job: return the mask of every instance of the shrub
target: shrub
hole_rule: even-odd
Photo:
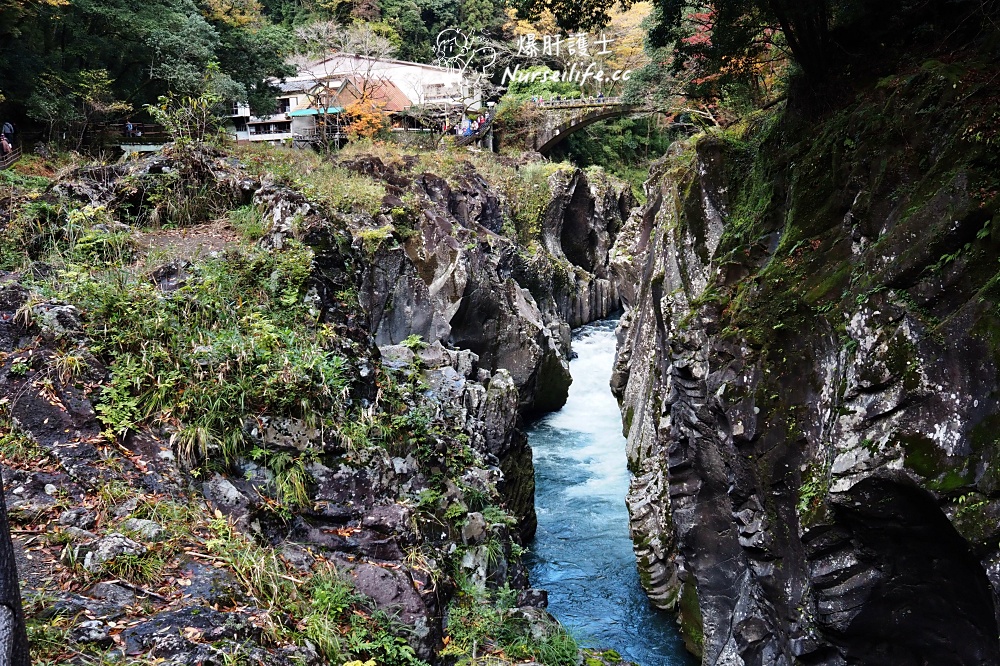
[[[579,658],[579,650],[573,638],[559,624],[551,623],[540,632],[534,629],[528,619],[516,611],[514,604],[517,593],[506,586],[493,594],[466,584],[449,607],[447,629],[449,642],[441,655],[456,657],[458,664],[473,664],[482,655],[502,655],[514,661],[535,660],[547,666],[575,666]]]
[[[281,253],[252,248],[234,252],[192,268],[184,286],[164,295],[145,277],[123,268],[77,275],[65,284],[61,296],[80,305],[87,314],[87,327],[97,351],[111,360],[111,378],[102,391],[98,412],[111,433],[120,435],[154,419],[173,427],[176,450],[189,466],[205,458],[211,450],[221,449],[225,462],[244,450],[244,420],[259,413],[305,417],[321,411],[335,411],[347,387],[344,359],[328,351],[322,327],[318,326],[303,296],[311,271],[312,251],[293,242]]]

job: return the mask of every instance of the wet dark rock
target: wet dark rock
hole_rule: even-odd
[[[158,523],[154,521],[143,519],[132,518],[125,521],[122,525],[123,529],[133,533],[144,541],[157,541],[163,536],[164,532],[163,527]]]
[[[311,548],[305,545],[289,542],[282,544],[281,553],[282,557],[300,572],[305,573],[310,572],[316,561],[316,557]]]
[[[98,572],[104,564],[124,555],[135,556],[144,555],[148,550],[145,546],[119,533],[112,533],[91,544],[80,545],[75,547],[75,555],[77,560],[82,562],[83,568],[91,572]]]
[[[409,507],[399,504],[388,504],[374,507],[366,513],[361,522],[362,526],[386,535],[397,535],[403,537],[408,537],[412,535],[412,526],[413,510]]]
[[[109,635],[110,627],[104,622],[100,620],[86,620],[76,625],[70,632],[70,639],[77,643],[86,644],[91,644],[104,647],[110,646],[113,642]]]
[[[131,656],[146,653],[157,658],[173,658],[180,654],[200,651],[204,648],[194,641],[212,643],[226,639],[236,641],[259,638],[260,630],[254,626],[248,617],[241,613],[226,613],[202,606],[191,606],[186,608],[158,613],[145,622],[127,628],[121,634],[125,656]]]
[[[217,474],[203,484],[202,491],[206,499],[210,501],[212,505],[224,514],[236,518],[242,518],[247,516],[254,504],[248,496],[242,492],[228,479],[219,474]]]
[[[564,403],[570,380],[568,372],[569,327],[606,316],[618,308],[617,292],[608,270],[609,249],[632,202],[626,188],[611,184],[608,178],[589,180],[581,170],[553,175],[553,199],[547,210],[542,239],[549,252],[528,260],[507,239],[496,235],[502,225],[502,202],[482,178],[467,166],[452,183],[432,174],[422,174],[413,181],[413,191],[421,202],[421,215],[408,221],[415,233],[409,237],[384,241],[372,250],[362,277],[361,300],[369,318],[368,326],[380,346],[396,345],[411,336],[472,352],[486,371],[508,370],[521,394],[521,411],[529,416],[559,408]],[[588,253],[575,251],[593,239],[598,245]],[[384,174],[384,168],[376,164],[364,167],[365,172]]]
[[[649,597],[660,607],[679,609],[688,644],[701,651],[704,664],[986,664],[999,662],[997,508],[995,425],[999,410],[994,298],[977,291],[985,278],[968,266],[954,265],[945,274],[932,268],[945,248],[969,242],[968,229],[985,224],[959,173],[919,199],[888,205],[904,188],[901,182],[873,184],[863,166],[851,163],[854,192],[866,190],[863,205],[836,186],[810,183],[811,193],[787,185],[807,159],[790,166],[763,152],[753,158],[771,166],[775,194],[766,221],[749,241],[731,227],[733,206],[749,181],[725,142],[709,138],[673,150],[688,150],[695,163],[682,169],[669,157],[653,169],[645,208],[628,219],[609,255],[627,311],[620,324],[613,388],[621,403],[632,481],[627,499],[636,554]],[[940,134],[910,148],[919,159],[929,159]],[[979,251],[993,258],[997,249],[982,237]],[[797,149],[815,150],[808,140]]]
[[[136,596],[133,591],[118,584],[107,582],[99,582],[93,586],[89,592],[89,595],[94,598],[105,602],[114,606],[121,607],[131,606],[136,603]]]
[[[150,272],[150,277],[156,284],[160,291],[165,292],[169,292],[174,291],[185,285],[188,275],[187,270],[190,266],[189,262],[178,260],[173,260],[157,268]]]
[[[517,602],[517,606],[522,607],[547,608],[548,604],[548,594],[546,590],[538,589],[527,589],[521,591],[518,595]]]
[[[92,442],[99,439],[101,426],[89,397],[85,382],[100,383],[106,374],[99,361],[82,349],[87,364],[83,375],[74,381],[64,382],[58,377],[51,377],[47,367],[57,346],[78,343],[81,334],[78,310],[74,307],[56,303],[37,303],[30,308],[30,314],[23,311],[27,296],[23,289],[7,283],[0,286],[0,343],[10,351],[0,363],[0,398],[7,403],[10,414],[22,430],[26,431],[39,446],[54,457],[76,483],[88,488],[102,482],[108,475],[94,463],[100,459],[100,454]]]
[[[23,470],[6,468],[2,470],[6,494],[6,502],[8,513],[13,520],[24,520],[29,521],[43,514],[57,509],[65,497],[79,501],[83,496],[83,491],[70,476],[60,471],[50,472],[31,472]]]
[[[78,507],[73,509],[68,509],[60,514],[58,520],[60,524],[67,526],[71,526],[83,529],[88,529],[94,526],[96,518],[92,512],[83,507]]]
[[[378,607],[395,614],[397,619],[410,630],[410,643],[420,658],[430,659],[441,638],[440,626],[434,620],[439,608],[434,588],[426,576],[403,567],[388,568],[371,563],[338,560],[338,567],[347,574],[357,590],[373,599]]]
[[[124,605],[113,599],[104,599],[98,600],[71,593],[59,593],[53,601],[47,597],[41,597],[45,602],[35,616],[42,620],[50,620],[56,618],[76,618],[84,615],[100,620],[116,620],[125,615],[126,609]],[[33,602],[33,595],[25,593],[25,602]]]
[[[231,606],[243,600],[243,594],[240,584],[230,572],[195,561],[189,561],[183,567],[184,576],[191,584],[184,586],[184,594],[207,605]]]
[[[468,514],[462,527],[462,540],[465,545],[476,545],[481,543],[486,539],[488,526],[482,514],[478,512],[473,512]]]
[[[112,507],[113,515],[117,518],[126,518],[136,511],[139,505],[139,498],[135,496],[132,496],[119,503]]]

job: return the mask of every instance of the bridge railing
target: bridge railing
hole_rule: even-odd
[[[623,102],[621,97],[591,97],[587,98],[581,98],[561,100],[544,100],[533,102],[538,106],[542,108],[586,108],[591,107],[622,106]]]
[[[133,123],[130,130],[125,123],[99,123],[88,128],[87,137],[90,143],[128,145],[139,145],[160,144],[169,142],[172,138],[162,125],[151,123]]]
[[[466,146],[486,136],[491,129],[496,116],[496,109],[494,108],[489,112],[484,121],[477,129],[477,130],[466,135],[460,135],[456,137],[455,146]]]
[[[0,157],[0,170],[4,170],[7,169],[20,159],[22,155],[22,151],[21,147],[15,147],[8,153],[2,157]]]

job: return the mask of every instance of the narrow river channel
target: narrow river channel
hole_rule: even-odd
[[[697,663],[685,650],[673,617],[651,607],[641,587],[629,534],[625,497],[629,482],[619,409],[609,387],[615,349],[614,320],[586,325],[574,333],[573,348],[578,357],[571,361],[572,384],[565,407],[534,424],[527,433],[534,453],[538,531],[527,558],[532,586],[549,590],[549,609],[582,645],[616,649],[624,658],[645,666],[688,666]]]

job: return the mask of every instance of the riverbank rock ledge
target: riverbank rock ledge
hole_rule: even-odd
[[[426,173],[421,174],[371,158],[347,163],[346,167],[381,177],[389,193],[384,204],[385,213],[358,232],[359,244],[369,255],[360,294],[378,345],[399,344],[411,336],[476,353],[481,367],[489,371],[508,370],[521,395],[521,412],[530,417],[557,409],[564,404],[571,379],[568,367],[571,327],[606,316],[619,308],[619,300],[607,267],[610,244],[633,202],[627,186],[606,176],[589,180],[582,170],[556,171],[549,179],[550,198],[544,209],[538,249],[529,252],[498,232],[510,216],[510,202],[503,201],[470,166],[449,181]],[[404,235],[379,232],[391,226],[410,230]],[[404,196],[418,202],[413,208],[402,206]],[[585,253],[581,248],[592,241],[596,246]],[[572,248],[569,258],[562,248]]]
[[[282,298],[302,297],[323,336],[324,351],[342,361],[343,388],[332,414],[250,413],[238,425],[244,446],[224,453],[216,440],[206,437],[203,450],[178,445],[178,417],[152,423],[140,416],[112,437],[103,421],[116,358],[90,338],[93,313],[39,294],[31,276],[50,274],[52,268],[35,261],[25,273],[0,271],[0,416],[34,457],[30,465],[13,462],[2,470],[12,519],[28,526],[45,515],[60,535],[21,560],[32,617],[56,607],[73,639],[128,655],[180,664],[218,663],[235,650],[256,664],[320,663],[313,645],[278,646],[259,629],[287,622],[289,618],[254,607],[253,573],[233,563],[254,552],[254,566],[280,562],[279,586],[291,582],[301,594],[317,570],[333,566],[366,600],[366,619],[384,610],[395,633],[422,659],[438,663],[447,609],[461,580],[493,588],[530,589],[520,555],[535,529],[532,453],[520,426],[523,418],[561,407],[568,391],[569,327],[563,306],[528,279],[556,260],[535,258],[499,232],[510,206],[471,167],[445,179],[363,157],[341,166],[377,179],[387,193],[377,214],[336,211],[289,185],[249,175],[239,161],[190,144],[109,168],[71,170],[42,196],[52,210],[83,206],[127,237],[161,208],[162,198],[142,195],[172,187],[178,196],[194,196],[205,211],[253,206],[264,226],[255,251],[306,256],[303,293],[280,291]],[[197,299],[186,287],[204,280],[204,261],[240,262],[248,250],[232,245],[209,255],[172,258],[137,275],[155,299]],[[579,174],[569,176],[579,195],[562,191],[557,197],[594,200],[595,231],[607,246],[621,218],[617,195],[590,185]],[[32,591],[47,584],[34,563],[44,555],[82,569],[101,586],[40,597]],[[112,582],[133,601],[110,612],[102,600]],[[524,612],[551,624],[536,593],[524,594]],[[577,270],[607,281],[604,251]],[[602,297],[589,316],[601,316],[617,304],[616,297]],[[70,353],[77,360],[72,372],[53,370]],[[107,623],[112,618],[128,617],[123,633]],[[274,460],[296,461],[283,471]]]
[[[629,495],[632,533],[644,583],[655,604],[679,610],[687,644],[709,665],[1000,663],[997,620],[1000,559],[998,544],[1000,391],[997,294],[997,194],[983,194],[973,184],[997,179],[998,165],[982,147],[963,139],[962,111],[941,122],[933,136],[907,121],[920,105],[950,94],[930,76],[917,76],[909,88],[891,86],[867,92],[822,121],[798,119],[793,111],[740,130],[678,143],[653,170],[645,209],[628,220],[611,255],[626,306],[612,386],[621,403],[633,480]],[[870,108],[897,108],[894,114],[866,114]],[[859,149],[843,151],[848,130]]]

